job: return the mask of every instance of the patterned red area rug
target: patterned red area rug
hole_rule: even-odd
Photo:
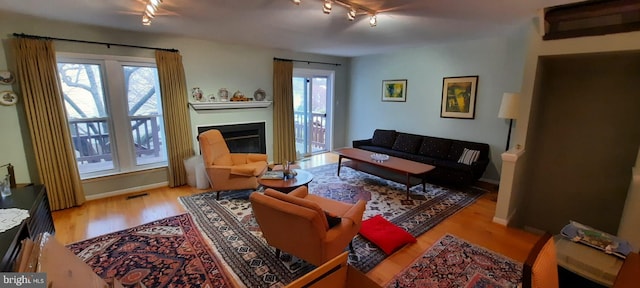
[[[114,277],[122,282],[125,287],[133,285],[140,282],[147,287],[233,287],[231,278],[223,269],[219,259],[215,255],[207,241],[197,229],[189,213],[166,218],[131,228],[75,243],[67,246],[70,250],[88,264],[100,276],[104,278]]]
[[[282,287],[312,270],[313,266],[284,252],[279,259],[275,254],[275,249],[267,244],[253,215],[248,197],[254,191],[234,191],[222,193],[220,200],[216,200],[216,192],[212,192],[180,197],[179,200],[193,217],[199,228],[213,243],[224,262],[242,283],[248,287]],[[367,200],[367,207],[363,218],[367,219],[380,214],[391,222],[417,237],[430,229],[448,217],[474,202],[484,192],[473,189],[464,192],[427,184],[426,192],[422,191],[422,185],[411,187],[411,193],[416,196],[412,201],[406,202],[406,186],[345,167],[342,168],[340,176],[336,175],[337,163],[307,169],[315,176],[309,187],[310,193],[345,202],[354,203],[359,199]],[[360,236],[356,236],[353,241],[354,253],[349,254],[349,264],[366,273],[388,256],[374,244]]]
[[[445,235],[412,264],[388,283],[386,287],[472,287],[476,288],[483,287],[515,287],[521,282],[522,272],[522,264],[506,257],[478,246],[472,244],[451,235]]]

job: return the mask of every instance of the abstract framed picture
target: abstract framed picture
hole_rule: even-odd
[[[406,102],[407,84],[407,79],[401,80],[382,80],[382,101],[397,102]]]
[[[464,76],[460,77],[447,77],[443,78],[442,98],[441,107],[441,118],[449,118],[474,119],[475,115],[475,109],[478,80],[478,76]]]

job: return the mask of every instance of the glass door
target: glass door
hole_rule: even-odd
[[[333,87],[332,88],[333,71],[300,69],[294,69],[293,86],[293,91],[294,97],[293,101],[296,148],[297,153],[300,158],[319,153],[330,151],[330,135],[331,103]]]

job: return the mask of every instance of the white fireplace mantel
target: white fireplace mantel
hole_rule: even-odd
[[[231,109],[237,109],[260,108],[264,108],[269,107],[272,103],[272,101],[229,101],[225,102],[189,102],[189,105],[195,110],[208,110]]]

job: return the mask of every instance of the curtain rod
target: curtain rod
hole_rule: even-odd
[[[59,38],[42,36],[32,35],[21,33],[13,33],[13,36],[16,37],[26,38],[39,39],[53,40],[62,41],[93,44],[106,45],[108,49],[111,46],[119,46],[124,47],[135,48],[155,50],[167,51],[172,52],[179,52],[179,50],[175,49],[159,48],[142,46],[116,43],[102,42],[82,40],[73,39]]]
[[[311,64],[321,64],[326,65],[341,66],[341,64],[337,63],[320,62],[303,60],[298,60],[290,59],[278,58],[274,57],[273,60],[278,61],[282,61],[297,62]]]

